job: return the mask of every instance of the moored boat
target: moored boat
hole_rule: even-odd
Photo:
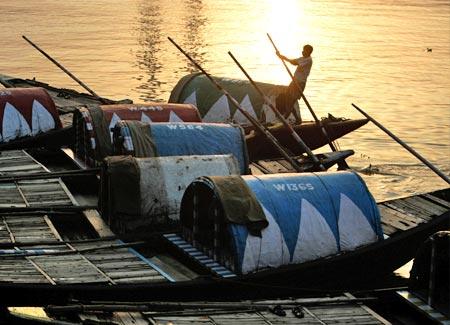
[[[143,155],[158,172],[153,175],[145,169],[136,171],[151,178],[161,177],[165,169],[174,171],[182,178],[181,170],[188,169],[189,165],[172,168],[161,158],[200,154],[219,155],[233,154],[236,166],[222,174],[244,174],[260,170],[252,175],[223,176],[231,185],[223,188],[210,179],[193,180],[198,174],[179,185],[166,177],[171,186],[183,188],[192,182],[182,199],[179,216],[165,204],[158,206],[159,200],[170,200],[173,196],[150,195],[149,188],[156,187],[173,193],[174,189],[136,176],[135,192],[122,188],[124,194],[143,193],[127,203],[138,206],[137,213],[116,209],[109,203],[117,199],[110,190],[101,191],[100,198],[107,208],[99,213],[96,205],[98,176],[88,182],[78,180],[83,174],[51,172],[36,161],[43,159],[57,170],[65,169],[63,162],[74,163],[59,151],[44,153],[35,149],[31,155],[22,151],[2,152],[0,162],[4,161],[6,174],[0,179],[3,201],[0,211],[5,227],[1,229],[0,274],[1,303],[20,305],[59,303],[72,299],[103,300],[107,299],[122,300],[219,299],[280,296],[302,293],[358,288],[371,279],[378,279],[388,274],[412,258],[419,243],[432,232],[449,227],[449,190],[378,203],[374,201],[361,179],[351,172],[290,174],[284,163],[276,161],[284,169],[284,174],[255,176],[276,171],[276,164],[260,160],[252,162],[247,158],[246,145],[241,127],[227,124],[163,123],[148,124],[138,121],[121,121],[117,127],[118,131],[111,135],[107,127],[102,131],[112,148],[120,148],[119,153],[132,153],[138,146],[148,142],[143,151],[153,151]],[[145,241],[129,242],[137,239],[132,223],[122,227],[126,222],[151,226],[139,239]],[[211,153],[206,143],[218,134],[225,134],[230,143],[215,141]],[[17,175],[15,162],[27,160],[27,175]],[[110,170],[104,168],[99,177],[108,186]],[[109,229],[118,223],[125,231],[114,233]],[[83,118],[83,132],[93,128]],[[171,232],[166,234],[160,224],[169,224]],[[165,211],[158,217],[152,211],[153,207]],[[123,185],[123,175],[119,173],[117,186]],[[166,145],[165,140],[182,145]],[[199,162],[200,174],[206,171]],[[158,218],[157,223],[144,218]],[[269,245],[274,239],[280,245]],[[31,175],[41,168],[41,174]],[[34,295],[42,298],[37,302]]]
[[[197,107],[204,122],[225,123],[233,122],[242,125],[248,135],[247,140],[249,155],[252,159],[265,159],[279,157],[279,153],[272,150],[269,142],[260,134],[253,132],[254,128],[248,119],[231,103],[229,99],[210,82],[206,76],[200,73],[192,73],[181,78],[171,92],[169,102],[191,104]],[[222,77],[213,77],[231,96],[237,100],[245,111],[262,123],[267,125],[272,133],[284,147],[288,148],[293,154],[299,155],[305,152],[296,142],[287,130],[283,127],[265,101],[249,81]],[[298,123],[292,112],[288,118],[292,125],[293,129],[299,134],[307,146],[313,150],[321,147],[365,125],[369,121],[365,119],[356,119],[336,118],[330,114],[320,121],[326,130],[327,136],[319,129],[314,121],[303,121]],[[268,83],[256,82],[257,87],[261,90],[272,103],[276,103],[276,98],[285,91],[287,87]],[[292,109],[300,116],[300,109],[297,101]]]
[[[72,128],[73,120],[73,113],[81,108],[96,107],[108,102],[108,106],[116,104],[132,104],[132,100],[126,99],[116,101],[104,98],[97,98],[89,94],[81,93],[74,90],[54,87],[36,80],[24,79],[0,75],[0,83],[8,88],[18,88],[39,87],[45,89],[53,100],[60,115],[61,122],[68,134],[61,134],[50,132],[39,134],[33,137],[27,137],[4,143],[0,143],[0,150],[30,148],[54,143],[54,146],[63,145],[70,145],[74,143],[76,135]],[[246,134],[248,150],[251,160],[258,160],[274,158],[281,157],[268,143],[262,135],[257,132],[252,132],[254,128],[241,119],[237,118],[233,120],[242,125]],[[329,140],[333,141],[361,127],[367,123],[368,119],[355,119],[335,118],[330,115],[322,121],[328,132]],[[293,127],[312,151],[327,144],[328,140],[317,127],[314,121],[304,121],[300,124],[294,124]],[[270,127],[275,137],[296,156],[305,152],[299,147],[286,130],[275,124]],[[232,118],[219,119],[206,116],[205,109],[201,106],[199,112],[203,122],[233,122]],[[178,92],[180,88],[177,84],[172,93],[169,102],[175,103],[196,104],[179,97],[173,95]],[[229,103],[219,99],[219,109],[229,109]],[[211,86],[203,82],[201,94],[210,89]],[[266,118],[261,118],[261,122],[266,122]],[[273,116],[268,120],[273,123]],[[256,100],[252,94],[252,102]],[[145,104],[133,106],[146,106]],[[144,117],[140,116],[139,121]],[[261,102],[258,107],[262,107]]]
[[[432,321],[438,323],[445,324],[450,323],[450,289],[449,285],[450,259],[450,230],[435,233],[428,238],[419,248],[415,256],[411,271],[407,289],[397,291],[396,295],[400,303],[407,304],[409,312],[413,312],[415,316],[420,315],[424,316],[426,321]]]
[[[66,188],[72,196],[62,204],[57,202],[35,205],[21,199],[20,190],[33,197],[26,186],[22,189],[20,181],[17,185],[11,187],[11,180],[3,179],[5,197],[15,197],[18,201],[2,211],[2,218],[6,226],[2,232],[2,248],[0,273],[1,303],[11,305],[39,305],[66,302],[70,299],[108,301],[170,300],[219,299],[266,297],[330,291],[363,287],[391,272],[411,259],[422,241],[437,230],[449,228],[450,215],[449,190],[406,197],[375,204],[381,214],[375,241],[348,251],[337,251],[333,254],[298,263],[290,263],[276,267],[264,267],[242,274],[228,267],[222,258],[215,259],[213,250],[193,244],[181,236],[181,232],[164,236],[156,231],[148,234],[145,243],[128,242],[134,237],[132,233],[119,237],[110,231],[95,209],[83,209],[78,199],[87,196],[78,194],[79,190],[68,181]],[[305,174],[301,181],[291,181],[289,176],[274,175],[295,193],[300,191],[300,184],[312,183],[310,179],[318,176]],[[214,200],[201,199],[198,208],[185,210],[207,215],[216,211],[208,206],[217,206]],[[295,215],[296,207],[286,203],[284,216]],[[21,156],[20,152],[14,152],[4,156],[10,167],[11,161]],[[207,224],[204,236],[213,238],[215,226]],[[359,183],[350,174],[349,190]],[[272,193],[266,198],[283,205]],[[345,194],[359,206],[358,199]],[[34,187],[38,188],[42,182],[34,180]],[[323,207],[316,207],[320,214],[324,214]],[[33,171],[33,160],[29,160],[28,164]],[[342,198],[341,191],[337,188],[337,197]],[[336,176],[325,174],[325,180]],[[10,170],[11,177],[18,173]],[[310,206],[301,200],[303,207]],[[13,207],[30,207],[20,210]],[[68,205],[80,207],[68,209]],[[321,194],[316,199],[327,197]],[[308,195],[320,194],[313,191]],[[329,206],[336,204],[328,201]],[[360,183],[360,190],[365,187]],[[39,302],[34,298],[39,295]]]

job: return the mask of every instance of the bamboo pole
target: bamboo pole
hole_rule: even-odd
[[[291,157],[281,145],[275,137],[271,134],[269,130],[246,111],[242,108],[235,98],[230,95],[218,82],[213,79],[211,75],[207,72],[176,43],[172,38],[168,37],[169,41],[183,54],[214,84],[218,90],[222,92],[232,103],[252,124],[257,130],[263,134],[288,162],[293,166],[296,171],[301,172],[302,170],[298,163]]]
[[[64,306],[48,305],[47,310],[57,313],[66,312],[108,311],[138,311],[143,312],[168,310],[199,309],[220,309],[224,310],[231,309],[247,309],[262,310],[278,306],[282,308],[290,308],[298,306],[338,305],[341,304],[357,304],[377,300],[377,297],[349,298],[339,297],[337,298],[321,298],[299,299],[292,301],[279,301],[275,300],[271,301],[248,301],[230,302],[226,301],[210,302],[206,301],[190,302],[173,302],[169,301],[163,302],[136,302],[138,303],[109,301],[99,302],[91,302],[88,304],[82,304],[82,303]],[[204,313],[207,314],[209,310],[205,310]]]
[[[38,46],[25,36],[23,34],[22,37],[25,40],[32,46],[36,49],[48,59],[62,70],[81,86],[85,89],[91,94],[104,104],[106,104],[110,103],[109,101],[101,97],[97,94],[90,88],[84,83],[75,76],[68,70],[59,63],[44,51]]]
[[[271,101],[262,91],[256,84],[246,71],[237,60],[230,51],[228,53],[241,70],[246,76],[263,99],[290,133],[293,138],[308,155],[312,160],[314,164],[320,168],[323,172],[326,169],[320,161],[311,150],[304,142],[301,138],[278,110],[272,103]]]
[[[362,114],[370,120],[383,131],[396,141],[423,163],[427,166],[434,172],[449,184],[450,184],[450,178],[416,151],[391,132],[381,124],[360,108],[352,103],[352,106],[358,110]]]
[[[284,60],[280,58],[286,70],[297,88],[301,94],[301,97],[305,103],[307,107],[314,119],[316,124],[322,133],[325,137],[332,151],[336,152],[337,150],[330,138],[328,134],[326,129],[321,120],[319,120],[313,109],[304,95],[303,91],[301,91],[301,88],[298,82],[286,64]],[[349,167],[345,160],[338,163],[340,169],[349,169]],[[279,53],[278,49],[271,37],[267,32],[267,35],[274,48],[277,53]]]

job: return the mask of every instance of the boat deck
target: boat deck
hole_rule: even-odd
[[[438,216],[449,211],[450,209],[450,202],[444,200],[433,194],[420,194],[413,197],[408,197],[386,202],[379,203],[378,207],[380,211],[383,231],[386,235],[391,236],[399,232],[413,228],[420,224],[428,222],[432,220],[434,216]]]
[[[65,284],[70,283],[104,283],[115,284],[119,283],[160,282],[169,281],[168,276],[151,262],[131,248],[116,239],[101,239],[83,238],[83,241],[69,242],[58,230],[61,219],[74,219],[78,217],[72,212],[41,212],[39,208],[48,208],[75,207],[78,203],[59,177],[54,179],[42,179],[11,181],[0,178],[0,249],[0,275],[0,282]],[[49,171],[24,151],[1,152],[0,159],[0,172],[2,176],[12,176],[18,173],[22,175]]]
[[[77,204],[70,192],[60,178],[56,178],[31,180],[16,180],[12,178],[8,179],[8,177],[18,173],[21,175],[48,172],[46,168],[27,153],[24,151],[15,150],[17,151],[4,151],[0,153],[0,174],[3,178],[0,181],[0,209],[28,208],[66,206],[75,206]]]

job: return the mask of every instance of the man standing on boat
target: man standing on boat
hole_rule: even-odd
[[[306,85],[307,78],[309,75],[312,65],[312,59],[311,55],[313,51],[313,47],[308,44],[303,47],[302,55],[303,56],[295,59],[290,59],[286,57],[277,51],[276,55],[283,60],[287,61],[293,65],[297,66],[296,70],[294,74],[295,82],[293,79],[288,87],[286,92],[278,96],[276,100],[276,105],[280,112],[286,117],[287,117],[293,112],[295,103],[302,95]],[[300,123],[302,118],[298,117]]]

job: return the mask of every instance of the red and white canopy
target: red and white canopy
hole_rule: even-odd
[[[41,88],[9,88],[0,91],[0,142],[7,142],[19,138],[27,136],[33,136],[39,133],[62,127],[56,107],[52,99],[45,89]]]

